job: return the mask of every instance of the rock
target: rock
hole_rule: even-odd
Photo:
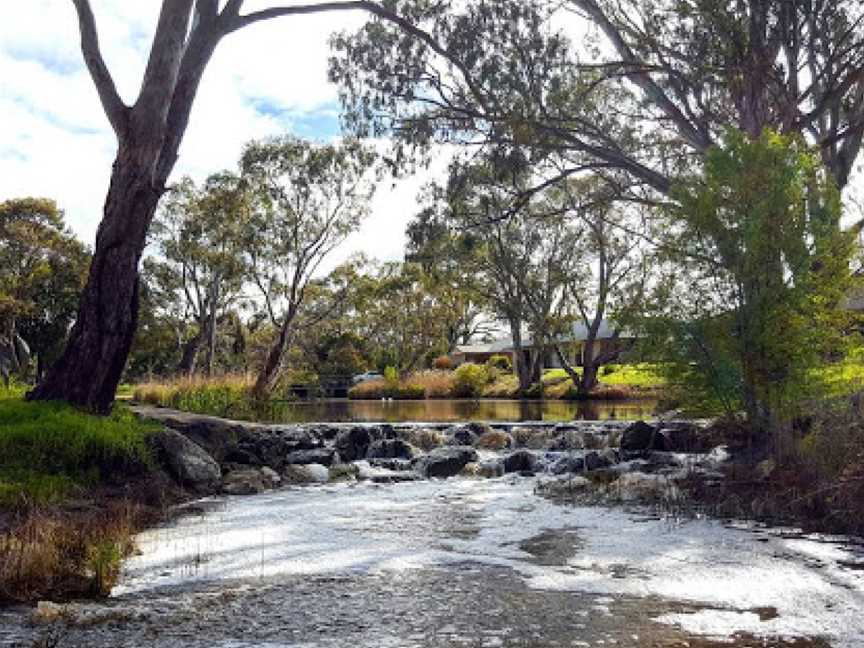
[[[543,495],[552,496],[569,496],[581,493],[588,489],[591,485],[590,481],[584,477],[578,476],[572,476],[565,479],[552,479],[541,482],[537,487],[537,492]]]
[[[278,486],[282,482],[282,478],[276,471],[269,467],[265,466],[260,469],[261,472],[265,479],[268,481],[271,488]]]
[[[328,466],[339,463],[339,458],[333,448],[315,448],[317,449],[299,450],[287,454],[284,461],[285,465],[299,465],[318,464]]]
[[[477,438],[474,444],[475,447],[490,450],[503,450],[513,447],[513,438],[507,433],[500,431],[490,431]]]
[[[49,601],[39,601],[31,616],[33,622],[39,624],[46,624],[53,623],[62,619],[72,619],[72,614],[70,606],[66,605],[62,605]]]
[[[259,466],[263,464],[262,460],[252,451],[240,447],[230,449],[225,455],[222,463],[252,466]]]
[[[515,446],[538,450],[542,450],[548,448],[553,438],[553,432],[545,429],[537,429],[529,427],[522,427],[514,429],[511,434]]]
[[[169,473],[181,486],[188,487],[200,492],[210,491],[218,485],[222,477],[220,467],[213,457],[201,447],[178,432],[165,428],[151,438],[155,448],[158,459],[166,468]]]
[[[223,480],[222,489],[223,493],[230,495],[250,495],[263,492],[271,486],[268,477],[261,470],[254,468],[232,471],[225,476]]]
[[[666,450],[668,445],[665,437],[657,429],[643,421],[639,421],[634,423],[624,430],[620,443],[620,450],[625,451]]]
[[[468,463],[477,461],[477,453],[472,447],[453,447],[439,448],[420,458],[414,466],[420,474],[428,478],[436,477],[445,478],[457,475]]]
[[[582,448],[590,450],[601,450],[605,445],[605,436],[590,432],[586,432],[582,434]]]
[[[371,443],[366,453],[366,457],[372,459],[388,458],[397,459],[413,459],[416,453],[415,449],[411,445],[400,439],[392,438],[394,439],[384,439]]]
[[[411,460],[398,458],[375,458],[367,460],[370,466],[393,471],[409,471],[413,470],[413,466]]]
[[[610,494],[623,501],[643,500],[648,501],[675,500],[679,498],[680,493],[674,483],[665,476],[648,474],[639,472],[625,473],[612,484]]]
[[[605,462],[606,466],[612,466],[616,464],[620,461],[620,457],[618,452],[613,448],[607,448],[600,452],[601,459]]]
[[[582,436],[580,433],[572,431],[564,431],[558,436],[554,438],[549,446],[550,450],[564,452],[575,450],[581,450],[585,444]]]
[[[342,432],[336,438],[335,447],[338,452],[341,459],[346,462],[354,461],[365,458],[372,439],[368,430],[363,428],[354,428]]]
[[[660,432],[666,440],[667,444],[665,449],[670,451],[691,453],[698,452],[705,452],[710,449],[710,445],[707,440],[702,434],[700,428],[696,425],[685,422],[664,425],[660,430]]]
[[[473,446],[479,436],[467,427],[460,427],[453,431],[450,441],[450,445],[463,446]]]
[[[445,437],[440,431],[424,428],[410,430],[406,435],[410,444],[428,452],[433,449],[442,446],[445,442]]]
[[[585,467],[584,460],[580,457],[576,457],[567,455],[560,458],[552,464],[550,471],[555,475],[559,475],[569,473],[579,473],[584,471]]]
[[[478,464],[478,476],[486,478],[494,478],[504,476],[504,466],[502,461],[498,460],[487,460]]]
[[[472,462],[465,465],[460,472],[459,475],[463,477],[480,477],[480,468],[478,463]]]
[[[353,464],[337,464],[329,467],[329,481],[335,482],[342,481],[352,481],[358,478],[359,474],[359,468]]]
[[[537,455],[528,450],[522,449],[516,451],[503,459],[504,473],[523,472],[531,473],[535,471],[538,463]]]
[[[590,451],[585,454],[583,459],[586,471],[592,471],[608,467],[612,464],[605,459],[597,451]]]
[[[327,467],[319,464],[294,464],[286,466],[283,475],[283,479],[286,483],[295,484],[328,483],[330,477],[330,472]]]

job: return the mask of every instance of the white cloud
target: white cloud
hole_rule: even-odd
[[[116,144],[80,57],[77,23],[72,2],[55,0],[32,0],[0,9],[0,169],[0,200],[25,194],[53,197],[66,211],[69,224],[82,239],[91,244],[95,238]],[[361,13],[353,12],[280,19],[254,25],[224,39],[204,76],[174,176],[188,174],[199,179],[218,169],[235,167],[242,145],[250,139],[291,130],[303,135],[310,134],[306,121],[332,123],[337,93],[326,79],[329,35],[337,30],[356,28],[365,19]],[[123,99],[131,103],[138,91],[160,3],[119,0],[92,0],[103,52]],[[401,182],[394,188],[383,184],[375,200],[375,213],[339,253],[340,261],[356,250],[385,259],[401,258],[406,220],[416,212],[415,194],[426,178],[416,177]],[[262,0],[247,0],[247,11],[268,4]]]

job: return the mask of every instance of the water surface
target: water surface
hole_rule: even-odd
[[[273,403],[262,411],[256,411],[254,418],[259,421],[277,423],[339,422],[387,422],[391,423],[411,421],[423,422],[502,421],[548,421],[557,422],[579,420],[636,420],[652,417],[658,401],[649,399],[617,401],[600,400],[584,401],[536,400],[459,400],[365,401],[342,399],[325,399],[312,401]],[[225,416],[240,418],[244,412],[229,408]]]
[[[114,648],[121,646],[303,647],[404,648],[475,646],[535,647],[704,648],[857,648],[864,644],[864,572],[848,566],[864,564],[863,550],[852,542],[730,526],[707,520],[677,522],[634,511],[554,504],[533,494],[536,480],[511,477],[494,480],[455,479],[394,485],[360,484],[288,489],[252,497],[213,500],[208,511],[139,536],[140,555],[129,561],[114,598],[106,603],[82,605],[63,645]],[[40,638],[48,630],[26,626],[23,616],[0,612],[0,640]]]

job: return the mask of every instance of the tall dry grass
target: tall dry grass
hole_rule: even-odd
[[[360,400],[373,400],[382,398],[403,399],[401,400],[432,398],[453,398],[453,375],[450,371],[427,370],[409,374],[397,382],[388,381],[384,379],[369,380],[354,386],[349,392],[349,398]]]
[[[197,413],[221,416],[226,416],[238,405],[251,400],[255,380],[251,374],[229,374],[215,377],[197,376],[177,378],[169,381],[142,383],[134,387],[133,396],[134,401]]]
[[[0,601],[13,602],[26,602],[45,598],[66,599],[87,596],[107,596],[119,578],[122,560],[134,550],[132,538],[138,527],[142,509],[127,502],[119,502],[86,514],[65,512],[57,509],[35,508],[19,513],[19,519],[0,535]]]

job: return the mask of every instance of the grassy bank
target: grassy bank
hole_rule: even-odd
[[[216,377],[185,377],[167,381],[143,383],[135,386],[132,390],[131,396],[134,401],[191,412],[225,417],[229,416],[242,417],[241,414],[254,414],[255,403],[252,398],[253,377],[243,374],[234,374]]]
[[[354,387],[349,394],[353,399],[370,399],[391,398],[395,399],[422,398],[519,398],[519,386],[517,377],[511,372],[474,364],[475,370],[436,371],[432,370],[409,374],[396,383],[381,379],[368,381]],[[667,385],[658,366],[649,364],[609,365],[601,372],[600,383],[591,396],[600,399],[624,399],[654,396]],[[572,381],[563,369],[554,369],[544,372],[541,383],[532,386],[527,395],[534,398],[561,399],[572,399],[577,397]],[[460,372],[465,373],[460,382]]]
[[[121,406],[109,417],[92,417],[61,403],[32,403],[23,401],[23,387],[0,388],[0,601],[25,601],[47,596],[58,598],[107,593],[116,578],[122,558],[131,550],[131,535],[148,514],[141,501],[144,490],[127,488],[131,482],[145,482],[153,467],[146,439],[157,428],[139,421]]]

